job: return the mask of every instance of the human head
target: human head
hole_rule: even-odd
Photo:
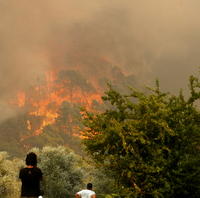
[[[88,183],[87,185],[87,189],[90,190],[92,190],[92,183]]]
[[[37,155],[35,153],[31,152],[27,154],[26,158],[25,162],[26,160],[26,165],[29,166],[27,165],[36,166],[37,164]]]

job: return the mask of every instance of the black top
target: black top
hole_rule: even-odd
[[[40,194],[40,181],[42,178],[42,173],[40,169],[36,167],[32,167],[34,168],[23,168],[20,170],[19,177],[21,179],[22,183],[21,192],[21,196],[39,196]]]

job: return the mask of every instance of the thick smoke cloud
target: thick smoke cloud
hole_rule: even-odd
[[[122,68],[123,71],[129,74],[133,73],[141,84],[151,84],[155,78],[159,78],[161,82],[161,86],[168,91],[176,92],[179,88],[187,86],[187,82],[188,76],[197,71],[200,60],[198,49],[199,36],[200,32],[199,20],[199,10],[200,2],[197,0],[170,0],[166,1],[156,0],[149,1],[145,0],[86,0],[82,1],[78,0],[28,0],[0,0],[0,109],[6,113],[2,120],[16,113],[16,112],[7,105],[7,99],[16,95],[16,91],[25,89],[31,85],[37,82],[38,76],[42,75],[44,71],[50,68],[61,67],[69,67],[77,64],[86,63],[95,57],[98,57],[106,59]]]

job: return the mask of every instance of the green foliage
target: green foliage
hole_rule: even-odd
[[[110,175],[102,168],[94,169],[93,167],[93,173],[92,171],[93,177],[92,183],[93,183],[95,188],[95,192],[98,194],[110,194],[117,191],[117,187],[115,183],[115,182],[114,178],[115,179],[114,175]]]
[[[44,148],[40,150],[36,148],[32,150],[38,154],[38,167],[40,167],[44,175],[43,185],[43,189],[45,193],[45,197],[50,198],[61,198],[65,197],[70,194],[75,194],[75,193],[79,188],[80,190],[80,186],[82,183],[82,171],[79,167],[80,160],[79,159],[73,152],[69,150],[64,147],[60,146],[61,147],[44,147]]]
[[[148,94],[141,92],[131,88],[129,94],[121,94],[115,90],[110,85],[103,100],[111,105],[104,113],[92,113],[86,111],[83,117],[83,122],[85,126],[84,134],[85,136],[84,143],[88,152],[92,157],[97,165],[101,165],[109,172],[115,174],[116,181],[123,192],[129,197],[136,197],[145,198],[149,197],[158,198],[186,197],[195,198],[199,196],[200,192],[200,170],[199,166],[200,158],[199,146],[200,140],[200,113],[196,105],[196,101],[200,98],[200,94],[199,90],[200,86],[199,80],[195,77],[190,77],[190,84],[191,96],[186,100],[181,92],[177,97],[160,91],[158,80],[155,89],[148,89]]]
[[[22,163],[21,161],[16,159],[12,160],[9,160],[8,157],[9,157],[7,153],[5,152],[0,152],[0,197],[7,198],[15,198],[19,196],[20,192],[20,183],[18,179],[18,170]]]
[[[117,191],[117,187],[115,183],[115,175],[109,174],[105,170],[104,168],[100,167],[95,167],[94,163],[90,160],[92,159],[84,159],[82,167],[83,167],[84,171],[84,184],[81,189],[85,188],[87,183],[91,183],[93,184],[93,188],[96,193],[97,195],[98,193],[98,197],[103,196],[106,194],[110,194],[116,191]]]
[[[73,135],[73,134],[77,133],[77,129],[81,123],[80,122],[81,117],[80,114],[80,108],[77,106],[67,102],[63,102],[62,106],[61,106],[59,111],[58,113],[59,115],[57,119],[56,120],[56,124],[55,124],[58,128],[59,130],[65,134],[68,133],[69,135]]]
[[[0,131],[1,135],[0,142],[0,150],[5,151],[6,151],[13,156],[15,156],[20,157],[24,151],[23,145],[20,145],[20,137],[22,136],[26,136],[27,134],[27,118],[25,114],[21,114],[17,116],[15,116],[6,120],[0,124]]]

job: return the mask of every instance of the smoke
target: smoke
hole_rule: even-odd
[[[199,15],[198,9],[200,5],[199,0],[170,0],[166,1],[154,0],[149,1],[145,0],[86,0],[82,1],[78,0],[28,0],[0,0],[0,109],[5,112],[5,116],[1,115],[0,121],[15,114],[15,110],[12,110],[7,104],[7,100],[15,96],[17,91],[26,89],[32,84],[37,83],[38,77],[50,68],[61,67],[70,67],[83,64],[85,67],[89,62],[96,67],[95,57],[103,58],[120,67],[126,74],[134,74],[139,82],[143,84],[151,84],[156,78],[160,78],[161,87],[169,91],[176,92],[179,88],[187,86],[187,82],[188,76],[197,71],[199,60],[198,46],[200,30],[198,23]]]

